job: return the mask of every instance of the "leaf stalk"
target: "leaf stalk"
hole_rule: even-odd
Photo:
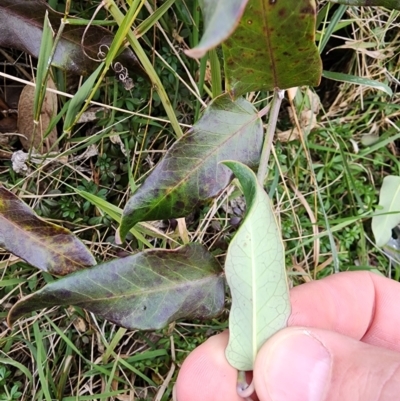
[[[284,96],[284,90],[280,90],[279,88],[275,88],[272,102],[270,112],[267,130],[262,150],[260,163],[259,168],[257,174],[257,179],[259,183],[263,186],[266,177],[268,173],[268,164],[274,135],[276,128],[280,107]]]

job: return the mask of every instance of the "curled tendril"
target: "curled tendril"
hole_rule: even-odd
[[[122,65],[122,63],[118,62],[118,61],[112,64],[111,63],[111,67],[116,74],[117,79],[123,84],[125,90],[130,90],[134,87],[134,83],[132,78],[129,77],[129,73],[127,68]],[[101,46],[100,44],[98,51],[97,56],[100,61],[104,61],[106,58],[109,48],[107,45],[103,44]]]
[[[134,87],[134,83],[132,79],[129,76],[129,74],[127,68],[123,66],[120,62],[117,62],[112,65],[112,67],[114,71],[117,75],[118,80],[122,83],[125,89],[126,90],[130,90]]]
[[[89,22],[86,26],[81,39],[81,49],[84,55],[90,59],[97,62],[99,61],[103,61],[104,59],[101,58],[99,56],[99,52],[97,56],[98,57],[101,59],[100,60],[98,59],[97,60],[88,55],[85,50],[84,41],[86,34],[94,19],[100,10],[104,5],[104,4],[103,0],[98,6],[96,9]]]
[[[103,44],[99,46],[99,50],[98,51],[97,56],[99,60],[104,61],[109,50],[109,47],[107,45]],[[106,51],[102,50],[105,49]]]

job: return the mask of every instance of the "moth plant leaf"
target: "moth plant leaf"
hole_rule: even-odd
[[[193,243],[175,250],[152,249],[122,258],[113,260],[75,273],[51,283],[35,293],[27,296],[16,303],[9,312],[8,321],[10,326],[20,317],[35,310],[58,305],[64,306],[71,305],[81,307],[103,318],[128,329],[153,330],[162,328],[171,322],[181,318],[200,319],[210,318],[220,314],[224,306],[224,280],[221,274],[221,267],[213,256],[202,245]]]
[[[386,245],[392,237],[392,229],[396,227],[400,222],[400,176],[386,176],[383,181],[379,196],[379,206],[382,208],[375,210],[375,215],[372,219],[372,223],[371,227],[374,235],[377,246],[381,247]]]
[[[275,333],[286,326],[291,310],[285,266],[285,258],[283,245],[279,229],[270,200],[263,188],[258,182],[254,172],[239,162],[227,161],[223,163],[231,169],[239,181],[245,196],[247,210],[244,220],[229,246],[225,266],[225,273],[231,293],[232,303],[229,319],[229,341],[226,351],[226,358],[232,366],[239,370],[245,371],[252,370],[257,353],[264,342]]]
[[[180,139],[168,150],[163,158],[129,200],[124,209],[117,237],[119,241],[123,240],[131,227],[142,221],[184,217],[194,210],[196,206],[200,205],[216,196],[229,184],[232,178],[232,172],[219,162],[228,159],[239,161],[251,167],[255,167],[259,161],[262,146],[263,132],[262,122],[257,112],[252,104],[243,98],[239,98],[235,101],[231,100],[229,94],[224,94],[214,100],[206,109],[203,116],[192,128],[189,132]]]
[[[0,247],[16,255],[35,267],[52,274],[61,276],[95,265],[96,261],[93,256],[83,243],[73,234],[69,230],[43,220],[34,213],[32,209],[23,202],[13,193],[0,185]]]
[[[225,71],[227,82],[227,88],[234,98],[250,91],[282,89],[304,85],[314,86],[319,84],[322,72],[322,65],[318,50],[315,44],[316,14],[316,5],[314,0],[249,0],[244,13],[235,31],[223,44]]]

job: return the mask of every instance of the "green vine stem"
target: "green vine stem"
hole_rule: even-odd
[[[262,150],[260,163],[257,175],[257,179],[262,186],[268,173],[268,164],[274,135],[276,128],[280,107],[284,96],[284,90],[280,90],[279,88],[275,88],[269,116],[267,131]]]

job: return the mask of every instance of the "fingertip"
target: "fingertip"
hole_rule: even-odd
[[[242,401],[236,392],[237,371],[228,362],[225,357],[225,351],[228,341],[228,333],[227,331],[210,338],[204,343],[197,348],[187,357],[182,366],[177,379],[175,391],[175,396],[178,401],[215,401],[223,399],[234,401]]]
[[[257,356],[254,373],[254,381],[258,396],[263,401],[296,401],[300,400],[321,401],[326,392],[331,372],[331,356],[327,348],[305,328],[288,328],[281,331],[264,345]]]

